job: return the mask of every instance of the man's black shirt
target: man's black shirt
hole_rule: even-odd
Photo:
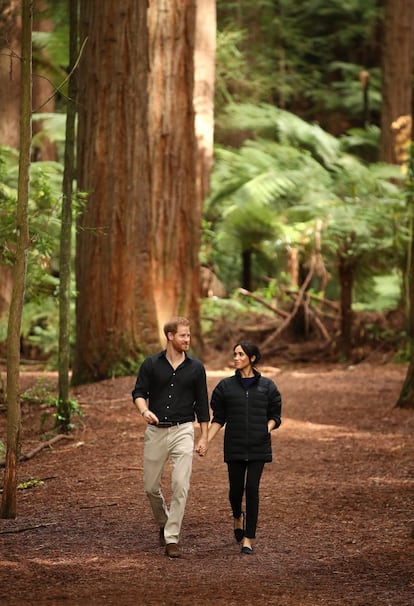
[[[140,368],[132,395],[133,401],[140,396],[148,401],[148,407],[160,420],[175,423],[192,421],[196,418],[198,422],[209,422],[210,418],[206,380],[206,375],[204,367],[198,359],[186,354],[185,360],[174,370],[166,357],[166,350],[145,358]]]

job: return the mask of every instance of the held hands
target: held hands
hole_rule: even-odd
[[[200,438],[195,450],[199,455],[201,457],[205,456],[207,454],[208,448],[208,443],[206,438]]]

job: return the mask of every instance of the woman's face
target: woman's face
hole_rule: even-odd
[[[243,370],[251,367],[251,362],[248,356],[244,351],[240,345],[237,345],[234,350],[233,355],[233,359],[235,368],[239,370]]]

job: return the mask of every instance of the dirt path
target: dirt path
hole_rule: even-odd
[[[284,399],[282,427],[273,435],[274,462],[266,467],[261,490],[261,509],[254,557],[241,556],[233,537],[227,495],[226,468],[222,461],[222,434],[215,440],[206,459],[195,458],[192,484],[182,535],[183,559],[170,560],[163,554],[142,488],[142,440],[144,425],[129,401],[134,378],[125,378],[76,389],[76,395],[85,410],[84,424],[72,441],[62,441],[20,466],[20,481],[43,478],[44,484],[19,492],[17,520],[0,520],[0,602],[1,606],[54,605],[160,605],[175,606],[200,604],[306,606],[414,606],[414,539],[409,536],[414,525],[413,497],[414,413],[393,408],[405,374],[405,367],[362,365],[352,368],[337,366],[291,368],[272,372]],[[23,453],[30,450],[37,442],[40,412],[24,411]],[[211,388],[223,374],[217,372],[208,374]],[[0,439],[4,439],[5,417],[0,414]]]

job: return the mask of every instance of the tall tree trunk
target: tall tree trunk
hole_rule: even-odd
[[[215,73],[216,25],[216,0],[196,0],[196,30],[194,59],[195,63],[194,101],[195,119],[195,128],[197,143],[197,159],[196,170],[197,198],[200,209],[204,200],[210,191],[210,180],[213,158],[214,132],[214,95]]]
[[[71,414],[69,396],[70,344],[70,306],[72,235],[72,201],[73,189],[72,185],[75,174],[75,126],[76,114],[77,78],[75,67],[78,56],[78,0],[71,0],[69,7],[69,46],[70,50],[69,69],[70,77],[68,91],[63,181],[62,188],[62,212],[60,242],[60,251],[59,274],[60,278],[59,299],[59,337],[58,360],[58,372],[59,402],[58,407],[57,424],[64,433],[69,430]]]
[[[78,294],[76,308],[76,343],[72,382],[79,383],[105,378],[118,370],[132,370],[125,366],[136,359],[138,350],[159,346],[157,319],[152,291],[152,273],[151,252],[155,235],[151,229],[147,116],[148,112],[148,47],[146,2],[129,1],[121,3],[105,0],[98,2],[80,2],[80,45],[87,38],[86,47],[79,66],[78,93],[78,191],[88,192],[88,198],[78,224],[77,236],[76,275]]]
[[[1,513],[3,518],[15,518],[17,511],[17,468],[20,450],[20,437],[21,415],[19,396],[20,336],[27,261],[27,252],[29,244],[28,206],[31,133],[32,89],[32,42],[33,0],[22,0],[21,100],[20,113],[20,147],[16,228],[17,233],[16,254],[13,269],[13,290],[8,325],[7,350],[7,440],[6,461]]]
[[[400,116],[412,114],[412,84],[414,56],[414,0],[385,0],[384,27],[383,66],[383,79],[382,89],[383,97],[381,115],[381,159],[386,162],[397,163],[394,146],[394,138],[392,130],[392,123],[397,120]]]
[[[200,334],[199,319],[200,273],[198,257],[200,241],[201,207],[196,190],[196,146],[193,103],[194,75],[195,2],[191,0],[154,0],[149,3],[148,21],[150,44],[150,76],[149,133],[151,180],[152,233],[153,245],[151,257],[155,311],[160,334],[164,322],[173,315],[190,315],[192,322],[192,335],[197,340]]]
[[[198,257],[201,225],[201,207],[196,194],[196,144],[193,107],[194,67],[195,0],[150,0],[147,14],[145,4],[130,0],[121,5],[105,0],[98,5],[94,3],[81,3],[81,38],[88,36],[86,52],[80,69],[78,151],[79,174],[78,189],[90,192],[78,228],[76,267],[78,296],[76,317],[77,329],[73,382],[78,383],[108,377],[114,373],[134,371],[138,355],[147,353],[164,344],[162,325],[172,314],[190,315],[195,345],[200,344],[199,305],[200,282]]]
[[[19,145],[19,119],[20,77],[21,67],[19,58],[21,33],[20,2],[16,0],[3,0],[0,4],[0,145],[6,145],[17,149]],[[12,294],[13,280],[11,267],[2,263],[0,258],[0,317],[5,316],[9,309]]]

